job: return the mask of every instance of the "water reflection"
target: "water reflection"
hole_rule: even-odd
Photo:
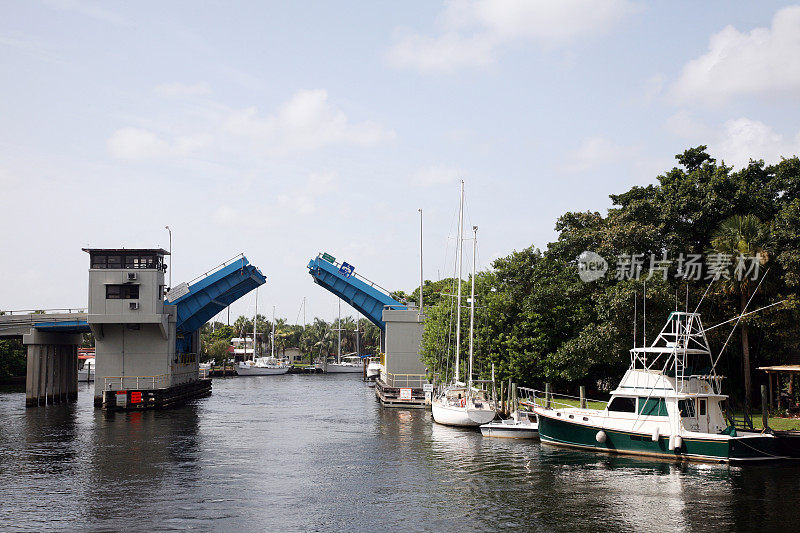
[[[171,412],[107,413],[93,409],[91,392],[82,391],[78,404],[25,410],[23,392],[0,393],[0,529],[45,530],[199,529],[204,530],[426,530],[433,531],[514,529],[556,531],[798,529],[794,511],[800,501],[800,465],[794,463],[744,467],[671,463],[630,457],[601,455],[543,445],[533,441],[483,438],[478,431],[434,425],[427,410],[381,409],[372,391],[355,376],[284,376],[215,380],[213,396]]]

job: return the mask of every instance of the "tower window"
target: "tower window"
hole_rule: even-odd
[[[106,299],[139,299],[139,285],[133,284],[125,284],[123,285],[106,285]]]

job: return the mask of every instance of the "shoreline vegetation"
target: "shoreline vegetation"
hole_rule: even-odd
[[[738,170],[714,159],[702,145],[676,155],[677,165],[656,177],[655,183],[609,196],[613,204],[605,215],[595,211],[564,213],[556,222],[557,239],[542,249],[531,246],[492,261],[491,267],[476,274],[475,374],[488,380],[494,364],[496,379],[541,388],[545,382],[571,395],[583,384],[589,396],[602,397],[629,365],[628,350],[634,345],[634,317],[638,306],[637,340],[640,345],[644,334],[641,310],[645,286],[647,311],[646,338],[654,339],[666,316],[676,308],[693,310],[707,290],[700,312],[706,328],[738,316],[752,296],[748,311],[783,300],[784,304],[742,319],[729,342],[718,371],[726,377],[726,394],[745,400],[734,407],[758,409],[751,392],[767,381],[757,366],[800,363],[800,160],[793,156],[771,166],[757,160]],[[437,379],[448,380],[452,373],[452,330],[457,289],[454,278],[423,282],[426,319],[421,355]],[[336,329],[342,327],[342,353],[355,352],[355,324],[351,317],[329,323],[317,317],[304,328],[276,319],[275,353],[297,346],[308,361],[336,352]],[[219,322],[203,326],[201,360],[225,357],[231,338],[253,333],[252,319],[241,316],[230,326]],[[706,271],[699,279],[688,278],[683,258],[690,255],[730,257],[728,268],[711,285]],[[0,342],[0,378],[24,371],[24,348],[17,340]],[[587,283],[579,277],[577,258],[589,250],[609,262],[606,274]],[[366,319],[359,320],[361,353],[378,353],[381,331]],[[733,272],[737,256],[759,258],[755,278],[737,279]],[[781,392],[780,412],[796,413],[799,387],[786,385]],[[268,353],[271,322],[262,315],[257,316],[258,353]],[[715,329],[708,334],[711,346],[720,350],[732,329],[731,325]],[[613,263],[626,255],[642,258],[639,268],[621,272]],[[392,295],[400,301],[419,301],[418,287],[412,292],[397,291]],[[754,288],[765,272],[769,274],[757,293]],[[469,351],[465,337],[462,353]],[[464,279],[463,292],[471,281]]]

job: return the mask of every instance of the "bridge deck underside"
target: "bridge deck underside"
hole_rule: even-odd
[[[382,317],[384,306],[391,306],[398,309],[405,309],[405,306],[387,294],[369,285],[363,281],[353,276],[347,277],[341,274],[335,266],[321,258],[316,258],[309,263],[308,268],[315,282],[352,306],[381,329],[385,331],[385,323]]]
[[[229,265],[189,286],[189,293],[171,302],[166,302],[177,306],[177,320],[176,329],[180,332],[194,332],[229,305],[244,295],[265,283],[266,279],[256,267],[248,263],[246,257]]]

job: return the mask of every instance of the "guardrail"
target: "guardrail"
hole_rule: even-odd
[[[19,310],[0,310],[0,316],[36,315],[58,314],[69,313],[73,314],[76,313],[85,313],[89,310],[86,308],[64,308],[62,309],[41,309]]]
[[[606,405],[608,401],[583,398],[576,396],[572,396],[565,394],[556,394],[549,390],[542,391],[535,389],[523,387],[517,387],[518,401],[520,405],[528,407],[541,407],[546,409],[559,408],[575,408],[573,407],[585,408],[590,402],[594,404],[600,403]]]
[[[391,291],[383,287],[376,283],[361,275],[357,272],[354,272],[352,275],[368,285],[381,291],[385,293],[386,295],[391,296]],[[320,252],[317,257],[318,258],[330,263],[337,267],[341,268],[341,263],[337,261],[331,262],[323,257],[324,253]]]
[[[423,384],[428,383],[427,374],[400,374],[384,373],[386,385],[389,387],[398,388],[422,388]]]
[[[199,275],[186,283],[189,285],[191,285],[198,280],[202,278],[206,277],[231,263],[240,259],[245,259],[244,253],[242,252],[229,259],[218,265]]]
[[[105,377],[103,386],[104,390],[151,390],[168,388],[174,384],[183,383],[197,378],[198,374],[193,371],[187,372],[171,374],[165,374],[150,376],[121,376]]]

